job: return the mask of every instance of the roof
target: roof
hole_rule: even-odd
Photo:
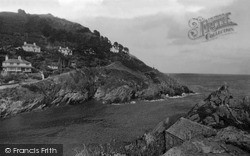
[[[28,66],[20,65],[13,65],[15,66],[10,65],[1,66],[4,68],[21,68],[19,67],[24,68],[34,68],[32,66]]]
[[[37,47],[41,48],[39,46],[32,44],[28,44],[28,43],[22,46],[26,46]]]
[[[57,50],[61,51],[59,50],[64,50],[71,51],[71,49],[67,48],[61,48]]]
[[[9,59],[3,62],[4,63],[27,63],[31,64],[31,63],[25,60],[21,59]]]

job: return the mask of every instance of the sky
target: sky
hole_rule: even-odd
[[[16,12],[20,8],[31,14],[45,14],[50,13],[55,16],[79,23],[93,30],[98,30],[103,36],[107,36],[112,42],[116,41],[129,48],[131,53],[143,61],[148,65],[166,73],[202,73],[225,74],[250,74],[250,8],[250,0],[35,0],[0,0],[0,11],[11,11]],[[227,12],[231,12],[230,19],[239,25],[234,27],[235,32],[231,34],[222,36],[210,41],[199,40],[190,40],[187,35],[190,28],[188,24],[189,20],[193,18],[200,17],[207,19]]]

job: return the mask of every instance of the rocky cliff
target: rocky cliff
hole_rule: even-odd
[[[113,143],[114,145],[99,146],[99,150],[90,146],[84,149],[85,154],[90,155],[96,155],[100,154],[107,155],[113,155],[124,156],[128,155],[135,156],[141,155],[154,156],[249,156],[250,154],[249,112],[249,101],[247,97],[242,100],[234,99],[229,91],[228,86],[223,86],[212,93],[203,101],[198,104],[186,114],[187,115],[176,120],[169,118],[159,123],[153,131],[146,133],[141,137],[130,143],[125,143],[117,147],[118,143]]]
[[[228,86],[223,86],[216,91],[212,93],[203,101],[197,104],[188,114],[187,118],[188,118],[193,121],[218,129],[223,128],[230,126],[238,127],[239,128],[245,130],[250,130],[250,102],[248,97],[244,97],[243,99],[234,99],[228,88]]]
[[[118,61],[107,66],[102,67],[84,68],[76,70],[42,80],[38,82],[17,86],[17,87],[0,90],[0,113],[1,117],[5,117],[24,112],[42,109],[55,106],[71,104],[71,105],[78,104],[84,104],[84,102],[92,99],[100,101],[106,104],[111,103],[127,102],[132,100],[149,99],[157,99],[166,97],[166,93],[171,96],[180,95],[183,93],[192,93],[186,86],[183,86],[173,79],[155,70],[144,72],[134,70],[127,67]]]

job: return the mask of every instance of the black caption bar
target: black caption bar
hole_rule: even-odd
[[[63,145],[61,144],[0,144],[0,156],[63,156]]]

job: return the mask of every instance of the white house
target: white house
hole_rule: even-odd
[[[24,45],[22,47],[24,51],[29,52],[33,52],[40,53],[41,52],[41,48],[40,47],[36,45],[36,43],[31,44],[27,44],[27,42],[24,42]]]
[[[52,65],[48,65],[48,69],[49,68],[53,70],[58,70],[58,66]]]
[[[9,59],[7,55],[5,56],[5,60],[2,64],[3,72],[4,74],[13,73],[22,73],[22,72],[26,73],[30,73],[31,71],[32,66],[31,63],[25,60],[21,59],[21,56],[18,56],[18,59]]]
[[[58,70],[59,66],[58,68],[58,63],[54,62],[50,62],[52,63],[49,63],[47,67],[53,70]]]
[[[118,53],[120,51],[112,46],[112,48],[110,50],[111,52]]]
[[[72,50],[67,47],[65,48],[59,47],[58,51],[63,54],[66,55],[72,55]]]

